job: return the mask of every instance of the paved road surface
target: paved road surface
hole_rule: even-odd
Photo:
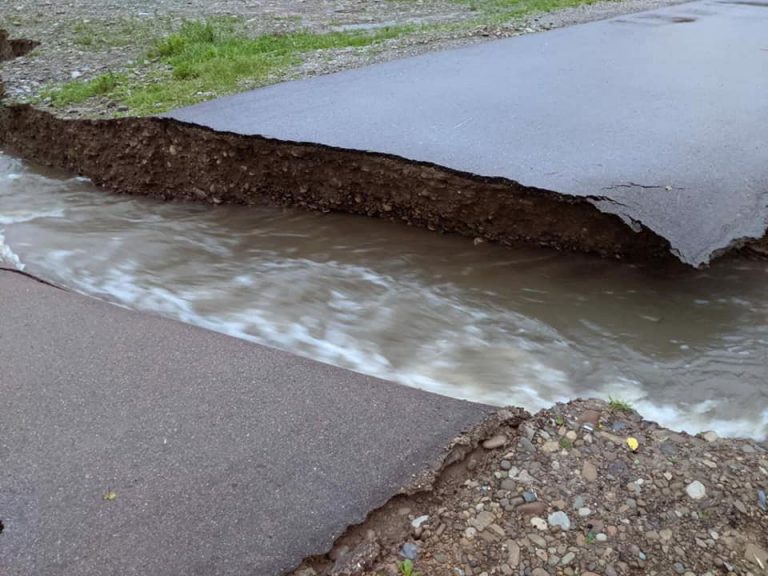
[[[306,555],[327,551],[335,536],[387,500],[417,472],[425,470],[454,436],[482,420],[491,409],[413,390],[172,321],[133,312],[53,288],[9,272],[0,272],[0,517],[0,576],[152,576],[277,575],[297,565]],[[102,498],[110,489],[118,495],[112,502]]]
[[[173,117],[227,131],[397,155],[481,175],[507,177],[527,185],[577,195],[605,196],[613,200],[599,203],[601,209],[627,215],[667,238],[683,260],[696,265],[707,261],[711,253],[742,237],[762,237],[768,222],[768,0],[713,1],[709,0],[412,58],[308,80],[286,83],[172,112]]]

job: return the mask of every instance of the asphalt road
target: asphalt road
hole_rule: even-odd
[[[392,62],[351,71],[264,88],[173,112],[172,117],[226,131],[395,155],[484,176],[504,177],[532,186],[568,194],[607,197],[598,207],[642,223],[669,240],[681,259],[697,266],[739,238],[763,237],[768,222],[768,0],[712,1],[708,0]]]
[[[0,576],[152,576],[277,575],[297,565],[306,556],[327,551],[337,535],[386,501],[417,474],[436,462],[451,438],[483,420],[491,409],[410,389],[172,321],[129,311],[54,288],[9,272],[0,272],[0,520]]]

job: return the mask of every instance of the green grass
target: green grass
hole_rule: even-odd
[[[155,114],[210,98],[278,80],[292,67],[301,63],[303,55],[311,52],[345,48],[362,48],[400,37],[416,30],[412,25],[383,28],[370,32],[336,32],[321,34],[300,31],[283,34],[272,34],[251,38],[246,35],[239,20],[231,18],[219,18],[203,21],[191,21],[184,23],[178,31],[155,41],[145,57],[155,65],[150,73],[145,70],[139,75],[135,70],[117,74],[106,74],[88,81],[74,81],[43,91],[42,98],[49,98],[55,106],[65,106],[79,103],[93,96],[104,96],[124,104],[135,114]]]
[[[57,106],[62,106],[82,102],[92,97],[99,96],[104,96],[112,93],[121,83],[125,82],[127,76],[124,74],[119,74],[107,73],[90,80],[84,81],[73,81],[63,85],[58,89],[52,91],[45,95],[51,98],[53,104]]]
[[[615,411],[624,412],[633,412],[634,410],[632,404],[624,400],[612,397],[609,397],[609,408]]]
[[[569,450],[573,448],[573,442],[569,439],[564,437],[560,439],[559,443],[560,447],[566,450]]]

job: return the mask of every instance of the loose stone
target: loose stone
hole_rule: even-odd
[[[486,449],[490,450],[499,448],[503,446],[507,443],[507,438],[505,435],[499,434],[488,439],[483,442],[482,446]]]
[[[706,487],[699,481],[697,480],[692,482],[686,487],[686,491],[689,497],[695,500],[698,500],[704,498],[706,494]]]
[[[548,516],[548,522],[550,526],[555,527],[559,527],[565,531],[569,530],[571,525],[570,520],[565,512],[560,511],[556,511]]]

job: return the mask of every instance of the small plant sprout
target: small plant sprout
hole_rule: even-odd
[[[617,398],[609,397],[609,406],[612,410],[622,412],[630,412],[634,411],[633,405],[627,401]]]
[[[401,576],[421,576],[418,572],[414,571],[414,568],[412,560],[406,559],[398,565]]]

